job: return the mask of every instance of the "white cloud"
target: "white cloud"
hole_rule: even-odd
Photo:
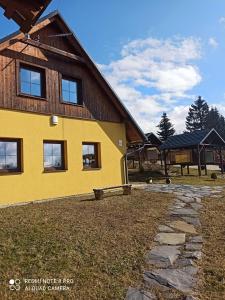
[[[183,132],[186,129],[185,126],[186,117],[188,113],[189,109],[189,105],[184,106],[182,105],[175,107],[173,111],[171,112],[170,113],[170,117],[172,122],[177,130],[177,132],[178,134]]]
[[[223,15],[221,18],[220,16],[219,22],[220,24],[224,24],[225,22],[225,17]]]
[[[182,121],[178,121],[178,117],[172,113],[176,110],[179,114],[185,108],[181,103],[177,104],[180,99],[188,98],[194,97],[188,93],[201,82],[201,74],[194,61],[201,58],[201,49],[200,40],[192,37],[186,38],[181,38],[175,37],[170,39],[155,39],[151,38],[134,40],[123,46],[118,60],[115,60],[106,65],[99,65],[99,67],[122,100],[144,131],[156,131],[155,127],[158,123],[162,112],[168,112],[172,122],[176,123],[176,129],[180,130],[184,129]]]
[[[218,43],[216,39],[213,37],[211,37],[210,39],[209,37],[208,44],[214,48],[217,48],[218,47]]]

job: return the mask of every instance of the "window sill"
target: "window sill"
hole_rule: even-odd
[[[23,171],[0,171],[0,176],[4,176],[7,175],[5,176],[12,175],[19,175],[23,174]]]
[[[74,106],[80,107],[84,107],[84,105],[83,104],[68,102],[61,100],[60,103],[62,104]]]
[[[47,103],[47,98],[46,97],[42,97],[30,95],[28,94],[18,93],[17,96],[20,97],[29,98],[42,101],[46,101]]]
[[[69,171],[66,169],[46,169],[42,172],[45,173],[59,173]]]

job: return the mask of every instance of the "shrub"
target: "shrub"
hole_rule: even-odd
[[[166,178],[166,184],[171,184],[171,179],[170,178]]]
[[[217,174],[216,173],[212,173],[211,175],[211,179],[216,180],[217,178]]]
[[[152,177],[149,177],[146,179],[146,183],[149,184],[153,182]]]

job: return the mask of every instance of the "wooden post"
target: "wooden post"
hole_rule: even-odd
[[[165,174],[166,178],[168,175],[167,167],[166,156],[166,152],[167,151],[163,150],[163,154],[164,158],[163,156],[164,160],[164,164]]]
[[[198,158],[198,172],[200,178],[201,176],[201,155],[199,146],[199,144],[197,148]]]
[[[187,173],[189,176],[190,173],[190,169],[188,164],[187,166]]]
[[[205,150],[206,150],[204,146],[204,162],[205,171],[205,175],[207,175],[207,170],[206,157],[206,151]]]
[[[123,195],[131,195],[131,188],[132,186],[128,184],[129,185],[124,185],[123,188]]]
[[[181,176],[183,176],[183,165],[180,165],[181,169]]]
[[[222,156],[222,152],[221,147],[219,153],[220,157],[220,161],[221,169],[221,173],[224,174],[223,161]]]
[[[139,163],[139,171],[141,171],[141,157],[140,150],[138,151]]]
[[[95,199],[98,200],[102,200],[104,196],[104,191],[100,189],[94,189]]]
[[[207,175],[208,174],[207,169],[207,164],[205,164],[205,175]]]

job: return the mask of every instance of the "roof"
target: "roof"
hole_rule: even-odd
[[[145,134],[145,135],[147,138],[148,142],[149,142],[153,145],[160,146],[162,144],[161,140],[156,136],[158,135],[156,135],[152,132],[148,133]]]
[[[114,105],[122,117],[126,125],[127,136],[128,142],[135,142],[146,141],[146,137],[143,132],[134,119],[110,85],[101,73],[93,61],[84,49],[76,36],[73,32],[69,27],[61,15],[58,11],[54,11],[41,19],[37,22],[30,32],[32,34],[37,31],[43,26],[44,27],[55,21],[65,28],[65,32],[72,33],[72,35],[66,37],[69,41],[74,47],[78,45],[81,54],[86,61],[86,65],[89,69],[95,78],[108,95],[109,100],[113,102]],[[0,40],[0,51],[9,46],[11,42],[20,40],[21,42],[25,36],[18,31]]]
[[[53,0],[35,0],[31,1],[27,0],[13,0],[15,1],[7,0],[0,0],[0,6],[5,10],[4,15],[9,19],[13,18],[12,19],[19,25],[20,29],[23,33],[28,33],[47,7],[50,3]]]
[[[215,146],[216,145],[221,146],[225,146],[225,142],[215,129],[207,129],[205,130],[199,130],[189,133],[184,133],[179,135],[175,135],[170,137],[160,146],[160,150],[178,149],[183,148],[187,148],[196,146],[201,145],[211,145]]]

